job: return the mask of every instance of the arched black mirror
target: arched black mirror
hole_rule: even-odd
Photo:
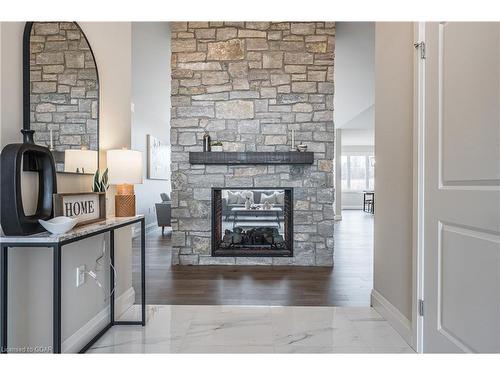
[[[34,142],[39,145],[48,147],[53,154],[57,172],[93,174],[98,168],[99,134],[99,81],[97,67],[91,47],[84,33],[76,22],[28,22],[25,27],[23,45],[23,62],[24,120],[23,129],[34,130]]]

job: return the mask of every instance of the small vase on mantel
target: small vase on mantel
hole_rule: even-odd
[[[306,152],[307,150],[307,145],[306,145],[302,143],[300,143],[296,148],[298,152]]]

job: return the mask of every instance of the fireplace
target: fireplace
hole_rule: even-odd
[[[212,256],[253,257],[293,257],[293,188],[212,188]]]

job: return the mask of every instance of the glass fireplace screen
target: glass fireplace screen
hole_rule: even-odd
[[[291,188],[260,188],[256,189],[240,188],[222,189],[213,189],[212,194],[212,255],[217,256],[292,256],[293,235],[292,231],[293,225],[293,192]]]

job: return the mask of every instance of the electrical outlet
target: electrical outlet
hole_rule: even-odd
[[[83,265],[76,268],[76,287],[78,287],[85,283],[85,272],[86,270],[85,265]]]

